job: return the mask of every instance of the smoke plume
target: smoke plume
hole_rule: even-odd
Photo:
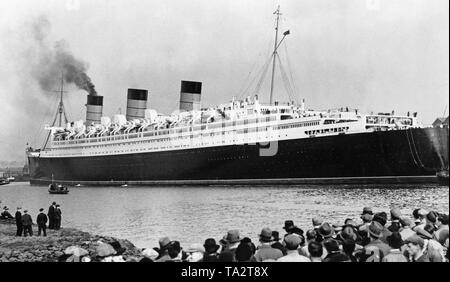
[[[41,88],[46,91],[51,91],[59,88],[62,75],[65,83],[71,83],[80,89],[87,91],[91,95],[97,95],[95,87],[87,73],[88,66],[86,62],[76,58],[69,49],[67,42],[61,40],[51,44],[49,40],[50,23],[46,17],[40,17],[32,23],[31,33],[32,31],[32,38],[36,46],[33,50],[36,59],[31,69],[33,77],[37,80]]]

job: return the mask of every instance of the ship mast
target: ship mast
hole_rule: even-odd
[[[278,7],[276,11],[273,13],[277,15],[276,22],[275,33],[275,37],[274,50],[272,55],[273,59],[272,70],[271,82],[270,95],[270,103],[272,106],[273,100],[274,78],[275,74],[276,58],[277,55],[278,39],[279,19],[281,14],[280,11],[280,7],[278,4]]]
[[[63,93],[65,93],[68,91],[64,91],[64,75],[65,74],[61,73],[61,86],[59,91],[53,91],[60,94],[60,97],[57,111],[55,117],[51,126],[54,127],[56,124],[57,118],[59,121],[58,126],[61,127],[62,125],[62,119],[64,115],[64,122],[67,123],[68,119],[66,114],[64,105],[63,100]],[[47,145],[48,141],[51,134],[50,130],[44,145],[43,148],[44,150]]]
[[[61,76],[61,81],[60,96],[60,100],[58,108],[59,118],[59,127],[61,127],[62,123],[62,116],[64,112],[65,123],[67,123],[67,118],[66,114],[64,110],[63,97],[64,89],[63,91],[64,84],[63,73]]]

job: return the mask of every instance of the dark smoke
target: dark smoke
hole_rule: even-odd
[[[32,73],[39,83],[40,87],[46,91],[58,90],[61,82],[61,74],[63,76],[65,83],[71,83],[80,89],[87,91],[91,95],[97,95],[95,87],[87,73],[88,64],[74,57],[68,47],[68,44],[62,40],[50,45],[48,38],[50,27],[49,19],[41,17],[33,22],[32,28],[33,38],[36,44],[35,52],[37,52],[37,63],[32,68]]]

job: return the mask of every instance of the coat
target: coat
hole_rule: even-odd
[[[47,216],[43,213],[39,213],[37,217],[37,221],[36,219],[38,225],[41,226],[45,226],[47,222]]]
[[[23,215],[22,216],[22,224],[25,226],[31,226],[32,224],[32,219],[30,215],[29,214],[25,214]]]
[[[22,225],[22,215],[20,211],[17,211],[15,214],[16,225]]]
[[[48,216],[49,218],[53,218],[55,213],[55,206],[51,205],[48,210]]]
[[[276,260],[284,256],[281,250],[274,248],[268,244],[264,244],[260,246],[255,255],[255,258],[257,262],[262,262],[267,259]]]
[[[56,208],[54,212],[54,219],[61,219],[61,215],[62,213],[60,209],[58,208]]]

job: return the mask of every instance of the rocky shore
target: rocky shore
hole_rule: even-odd
[[[72,228],[62,228],[59,230],[47,230],[47,237],[37,236],[37,226],[33,226],[34,237],[16,237],[16,227],[14,221],[0,220],[0,262],[103,262],[139,262],[144,256],[141,250],[133,245],[130,241],[107,236],[94,235]]]

